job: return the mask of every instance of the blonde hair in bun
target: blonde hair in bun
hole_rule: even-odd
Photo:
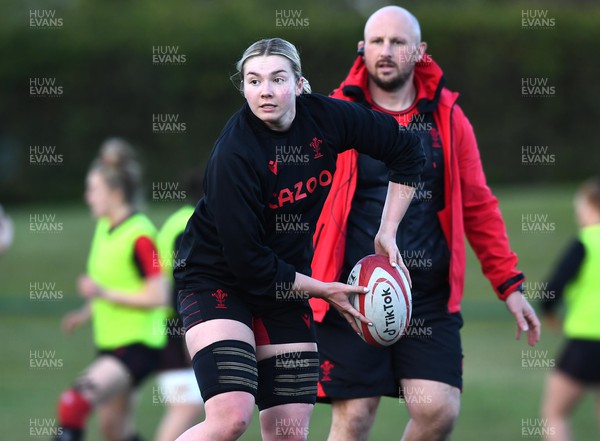
[[[135,152],[131,144],[121,138],[116,137],[112,137],[105,140],[101,145],[98,157],[93,162],[89,172],[96,171],[100,173],[109,187],[114,190],[118,190],[122,192],[125,202],[132,206],[136,206],[140,202],[141,182],[141,167],[136,157]]]

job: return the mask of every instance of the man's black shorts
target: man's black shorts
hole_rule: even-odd
[[[345,399],[378,396],[399,397],[399,379],[423,379],[441,382],[462,389],[462,349],[459,331],[463,323],[460,313],[451,314],[439,312],[429,316],[413,317],[406,335],[398,342],[387,348],[380,348],[365,343],[351,328],[344,318],[333,310],[329,310],[323,322],[316,324],[320,358],[320,374],[318,402],[330,402],[332,398]]]
[[[568,339],[558,362],[557,367],[559,371],[580,382],[586,385],[596,385],[600,384],[600,341],[595,340],[573,339]]]
[[[190,290],[181,290],[178,294],[178,310],[186,330],[202,322],[214,319],[227,319],[239,321],[245,324],[254,331],[256,345],[310,342],[316,342],[316,337],[312,311],[306,298],[291,300],[289,296],[285,296],[281,299],[263,296],[253,296],[235,291],[229,288],[207,285],[206,287]]]
[[[116,358],[124,365],[131,377],[131,382],[133,387],[137,387],[146,377],[156,371],[160,363],[161,349],[152,348],[140,343],[137,343],[109,350],[98,350],[98,357],[108,355]]]

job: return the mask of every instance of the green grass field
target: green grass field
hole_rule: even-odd
[[[49,419],[55,418],[55,404],[58,395],[92,359],[93,351],[89,326],[68,337],[60,333],[59,322],[63,313],[81,303],[74,289],[75,278],[83,271],[94,224],[83,204],[55,206],[6,207],[16,224],[16,240],[8,253],[0,258],[0,333],[3,347],[0,369],[2,392],[0,423],[3,432],[1,439],[14,441],[51,438],[34,433],[43,433]],[[548,369],[522,367],[523,359],[532,353],[524,341],[514,342],[514,325],[503,304],[496,299],[487,282],[481,275],[476,259],[471,253],[468,257],[467,283],[463,308],[465,323],[463,330],[464,360],[464,388],[462,410],[453,439],[461,441],[506,441],[522,439],[523,420],[531,422],[537,419],[543,385]],[[496,188],[513,247],[520,257],[520,266],[527,273],[529,282],[542,282],[559,253],[576,230],[571,207],[572,188]],[[407,418],[404,405],[393,399],[383,399],[371,439],[377,441],[399,439]],[[141,392],[137,421],[142,434],[150,441],[163,411],[153,391],[153,381],[148,381]],[[584,441],[598,439],[592,396],[588,396],[574,417],[576,439]],[[311,423],[309,440],[325,440],[329,426],[330,408],[325,405],[317,405]],[[552,361],[560,347],[562,335],[543,331],[542,339],[532,356]],[[30,219],[37,214],[55,216],[53,222],[62,225],[62,231],[52,233],[31,231]],[[555,227],[552,232],[524,232],[521,217],[529,214],[546,215],[544,222]],[[175,206],[155,202],[147,211],[159,226]],[[43,352],[55,367],[32,368],[32,354]],[[46,286],[54,298],[31,298],[32,283],[34,287]],[[257,418],[243,440],[260,440]],[[87,439],[91,441],[99,440],[96,422],[92,417]],[[535,441],[540,436],[527,436]]]

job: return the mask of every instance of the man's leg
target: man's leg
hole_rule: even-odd
[[[332,421],[327,441],[367,441],[374,422],[378,406],[380,401],[380,397],[367,397],[369,398],[345,399],[338,399],[332,400]]]
[[[404,398],[409,412],[410,418],[401,441],[445,441],[449,440],[460,410],[460,390],[447,384],[435,381],[418,379],[403,379],[401,382]]]
[[[381,396],[395,396],[398,392],[392,366],[390,349],[376,347],[365,343],[336,311],[329,311],[322,322],[316,324],[320,357],[318,401],[332,403],[332,418],[328,441],[358,441],[367,440],[374,422]]]
[[[462,348],[460,336],[460,329],[462,325],[462,316],[458,313],[454,314],[432,311],[425,313],[418,311],[411,323],[406,335],[392,347],[395,372],[399,380],[402,399],[406,404],[410,418],[402,437],[402,441],[444,441],[449,440],[460,411],[460,397],[462,385]]]

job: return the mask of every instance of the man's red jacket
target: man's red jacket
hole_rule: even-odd
[[[427,55],[427,62],[418,63],[415,67],[415,82],[420,100],[417,106],[421,113],[429,108],[435,108],[433,115],[441,139],[444,157],[444,174],[445,208],[438,212],[440,223],[451,253],[449,275],[450,295],[447,310],[452,313],[459,311],[464,288],[466,258],[465,235],[480,261],[483,273],[487,277],[499,298],[504,301],[524,280],[524,274],[517,270],[517,255],[511,251],[508,238],[497,200],[487,185],[474,133],[470,123],[456,102],[458,94],[443,87],[444,81],[442,69]],[[330,192],[318,221],[314,239],[315,254],[312,263],[312,277],[327,282],[338,281],[341,274],[345,250],[347,221],[356,185],[357,151],[349,150],[338,156],[335,174]],[[332,97],[349,101],[370,102],[368,91],[368,75],[362,56],[358,56],[347,77],[333,93]],[[330,305],[323,300],[311,297],[310,302],[316,321],[322,321]]]

